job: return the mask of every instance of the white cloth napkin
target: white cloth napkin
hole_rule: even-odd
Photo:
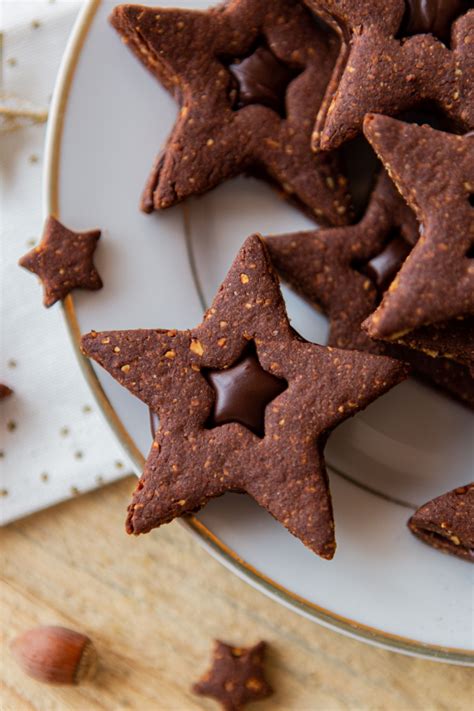
[[[17,261],[38,239],[42,230],[42,170],[45,124],[37,124],[0,135],[1,226],[0,381],[13,389],[15,394],[0,402],[0,524],[5,523],[123,476],[131,470],[131,466],[101,414],[79,369],[58,304],[47,310],[41,305],[42,291],[35,276],[17,266]],[[7,0],[2,6],[3,55],[2,60],[2,92],[20,97],[40,109],[48,106],[60,60],[80,5],[76,0],[34,1]]]

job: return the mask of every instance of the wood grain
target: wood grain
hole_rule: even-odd
[[[127,479],[4,528],[0,542],[2,577],[1,598],[2,661],[0,671],[2,711],[130,710],[145,711],[188,711],[218,708],[212,701],[193,696],[189,687],[207,666],[213,637],[217,637],[245,646],[263,638],[269,642],[268,676],[276,691],[274,697],[251,707],[263,711],[380,711],[465,711],[472,703],[472,670],[410,658],[374,648],[320,627],[263,596],[213,560],[177,521],[141,538],[127,537],[123,531],[124,512],[134,480]],[[76,688],[43,686],[23,676],[6,649],[14,635],[36,624],[63,624],[88,633],[96,643],[101,659],[101,670],[95,681]]]

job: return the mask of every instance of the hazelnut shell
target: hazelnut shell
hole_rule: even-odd
[[[91,678],[95,672],[97,665],[97,657],[95,649],[90,638],[83,634],[60,626],[42,626],[27,631],[16,638],[12,643],[11,647],[13,654],[19,665],[27,675],[41,682],[53,684],[77,684],[87,678]]]

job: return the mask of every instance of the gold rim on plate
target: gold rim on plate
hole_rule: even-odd
[[[295,611],[330,628],[350,636],[394,651],[457,664],[474,665],[474,653],[466,650],[427,644],[362,624],[321,607],[293,593],[259,571],[244,560],[215,535],[200,521],[194,516],[189,516],[182,520],[187,528],[199,539],[201,543],[227,567],[263,592]],[[50,115],[46,145],[44,210],[46,215],[52,214],[59,217],[59,168],[63,128],[68,99],[79,57],[93,20],[102,0],[86,0],[69,40],[55,87]],[[66,322],[80,366],[98,404],[115,434],[139,472],[144,466],[144,458],[109,401],[91,364],[80,352],[80,331],[73,296],[69,294],[63,302],[63,310]]]

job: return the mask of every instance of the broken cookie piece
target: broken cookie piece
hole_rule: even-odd
[[[0,400],[2,400],[12,395],[13,393],[12,389],[7,386],[4,384],[0,383]]]
[[[443,552],[451,554],[474,563],[474,482],[463,486],[459,487],[432,500],[418,509],[408,522],[408,526],[412,533],[425,543]]]

